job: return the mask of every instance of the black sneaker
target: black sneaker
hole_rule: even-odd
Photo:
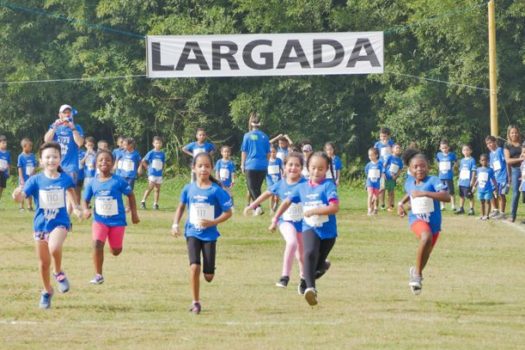
[[[298,291],[299,295],[304,295],[305,291],[307,287],[306,282],[302,277],[298,286]]]
[[[474,209],[472,208],[470,208],[467,215],[470,216],[474,216],[475,214]]]
[[[158,204],[154,204],[153,207],[154,210],[159,210],[159,205]]]
[[[455,212],[456,215],[460,215],[465,213],[463,206],[462,208],[460,208],[457,210]]]
[[[282,288],[286,288],[289,282],[289,277],[287,276],[282,276],[278,282],[277,281],[276,286]]]
[[[141,209],[146,209],[146,205],[145,201],[141,201],[140,206]]]
[[[317,270],[315,274],[315,279],[318,279],[322,277],[329,269],[331,265],[330,261],[326,260],[324,264],[324,266],[322,270]]]

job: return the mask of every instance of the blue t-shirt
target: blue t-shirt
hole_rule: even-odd
[[[84,168],[85,178],[91,178],[95,177],[97,171],[96,166],[96,153],[92,152],[87,152],[87,156],[84,164]]]
[[[373,147],[377,149],[380,159],[386,162],[387,157],[392,154],[392,148],[395,144],[393,140],[389,139],[386,143],[382,143],[380,140],[375,143]]]
[[[503,148],[499,147],[494,151],[490,151],[489,161],[490,167],[494,170],[496,181],[500,184],[507,183],[508,179],[506,161],[504,155]]]
[[[492,192],[494,189],[493,182],[496,180],[494,171],[492,168],[486,167],[479,167],[476,169],[477,173],[477,183],[478,191],[481,192]]]
[[[84,167],[81,163],[81,161],[84,157],[86,153],[87,152],[79,148],[78,155],[78,166],[79,168],[78,173],[77,180],[81,181],[82,180],[85,178],[85,174]]]
[[[92,197],[95,197],[94,214],[94,221],[95,221],[110,227],[121,226],[127,226],[125,209],[122,198],[122,195],[128,195],[133,192],[130,186],[122,177],[113,174],[112,177],[105,181],[101,181],[100,177],[96,177],[86,185],[84,196],[84,200],[90,202]]]
[[[202,219],[213,220],[220,216],[222,213],[230,210],[233,204],[231,198],[227,192],[218,185],[213,182],[210,187],[204,189],[197,186],[196,181],[185,186],[182,191],[180,199],[181,203],[185,204],[188,210],[188,218],[185,225],[185,237],[194,237],[203,241],[216,241],[220,235],[216,225],[203,229],[198,226],[198,222]]]
[[[246,158],[245,162],[244,167],[247,170],[266,171],[268,166],[268,159],[267,157],[270,152],[270,143],[267,135],[263,132],[259,130],[254,130],[249,132],[244,135],[243,142],[241,147],[241,151],[246,153]]]
[[[19,154],[18,158],[17,167],[21,169],[22,171],[23,178],[24,182],[32,175],[34,174],[37,166],[36,156],[32,153],[26,154],[22,152],[22,153]]]
[[[59,226],[63,226],[69,230],[71,224],[69,216],[67,212],[66,199],[66,193],[67,189],[76,187],[70,176],[65,173],[60,173],[56,179],[49,178],[42,172],[34,176],[31,176],[24,185],[23,191],[27,197],[33,196],[36,208],[34,218],[34,232],[50,232]]]
[[[382,161],[378,161],[374,162],[370,161],[365,167],[366,183],[366,187],[368,188],[370,187],[376,189],[380,189],[381,179],[384,169]]]
[[[281,173],[283,169],[283,164],[281,160],[282,159],[277,158],[273,160],[269,159],[268,163],[266,180],[268,186],[272,186],[272,185],[277,182],[282,178]]]
[[[211,143],[207,142],[202,143],[204,144],[199,144],[199,143],[195,141],[188,144],[188,145],[184,146],[184,149],[192,153],[194,157],[200,153],[204,152],[209,153],[215,150],[215,146]]]
[[[421,220],[428,223],[433,234],[435,234],[441,231],[441,210],[439,201],[428,197],[422,197],[414,198],[410,197],[411,208],[408,217],[410,227],[416,221]],[[420,191],[437,192],[447,191],[448,189],[446,184],[442,183],[438,177],[434,176],[428,176],[417,186],[414,178],[413,178],[405,183],[405,191],[410,196],[412,191],[416,190]]]
[[[129,179],[136,179],[137,175],[138,168],[140,164],[141,158],[137,150],[131,152],[127,151],[122,151],[117,160],[117,170],[116,174],[124,178]]]
[[[115,161],[116,161],[116,160],[123,151],[123,149],[119,148],[115,148],[112,152],[113,157]]]
[[[289,152],[288,148],[283,148],[277,147],[277,152],[276,157],[280,159],[284,163]]]
[[[454,152],[449,152],[447,155],[442,152],[438,152],[436,156],[436,160],[438,163],[439,180],[452,180],[454,175],[453,171],[454,165],[457,160],[457,158]]]
[[[459,183],[458,181],[459,186],[464,187],[470,187],[471,183],[473,177],[476,172],[476,162],[474,158],[472,157],[468,157],[470,158],[464,158],[460,160],[459,167]]]
[[[146,155],[143,160],[148,163],[148,175],[150,176],[161,177],[163,174],[163,170],[165,163],[165,152],[161,151],[156,151],[155,149],[151,149]]]
[[[332,159],[332,163],[331,170],[333,171],[328,170],[326,174],[326,178],[328,179],[332,179],[332,174],[333,172],[333,177],[336,177],[337,175],[337,171],[340,171],[342,168],[342,162],[340,158],[336,155],[334,155],[334,156]]]
[[[0,151],[0,173],[4,173],[6,176],[7,178],[9,175],[9,168],[11,164],[11,156],[9,151]]]
[[[292,203],[301,203],[303,207],[303,213],[311,209],[328,206],[330,202],[334,200],[338,201],[337,188],[333,180],[325,179],[321,184],[314,184],[307,181],[303,182],[295,187],[294,191],[288,196]],[[329,215],[315,215],[308,218],[304,217],[302,224],[302,232],[312,229],[321,240],[334,238],[337,237],[337,227],[335,214]]]
[[[53,140],[59,144],[61,148],[61,165],[62,169],[66,172],[79,172],[78,161],[78,154],[79,148],[74,139],[73,132],[70,128],[64,125],[61,125],[56,128]],[[82,128],[77,124],[75,124],[76,129],[77,129],[80,136],[84,136]],[[49,129],[53,129],[53,125],[50,125]]]
[[[384,170],[385,172],[386,179],[391,180],[392,180],[394,176],[398,175],[403,168],[403,162],[401,158],[397,156],[391,155],[387,157],[387,161],[386,161]]]
[[[225,187],[231,187],[232,182],[232,178],[235,171],[235,165],[232,160],[227,160],[221,159],[216,162],[215,167],[215,171],[219,173],[219,179]]]
[[[283,222],[288,222],[294,225],[297,232],[302,232],[303,209],[301,203],[292,203],[279,219],[279,225]],[[289,185],[286,179],[282,179],[271,186],[268,190],[270,192],[274,195],[276,195],[282,200],[284,200],[290,196],[293,192],[297,186],[307,181],[307,180],[301,177],[298,182]]]

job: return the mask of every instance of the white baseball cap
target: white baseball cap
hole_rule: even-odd
[[[72,112],[72,107],[70,105],[64,104],[65,105],[61,105],[59,109],[60,114],[61,113],[65,111],[67,109],[71,110]]]

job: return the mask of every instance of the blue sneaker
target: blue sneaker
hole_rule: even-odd
[[[41,294],[39,306],[39,308],[44,309],[49,309],[51,306],[52,293],[48,293],[47,291],[42,291]]]
[[[100,274],[96,274],[94,278],[89,282],[92,284],[100,284],[104,283],[104,279],[102,275]]]
[[[69,291],[70,287],[68,280],[64,272],[62,271],[57,274],[54,274],[54,276],[58,284],[59,291],[62,293],[65,293]]]

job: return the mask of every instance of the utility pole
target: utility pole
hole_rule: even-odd
[[[495,4],[494,0],[490,0],[488,3],[488,22],[489,56],[489,71],[490,93],[490,131],[492,136],[498,136],[499,134],[498,118],[497,99],[497,80],[496,57],[496,34],[495,11]]]

